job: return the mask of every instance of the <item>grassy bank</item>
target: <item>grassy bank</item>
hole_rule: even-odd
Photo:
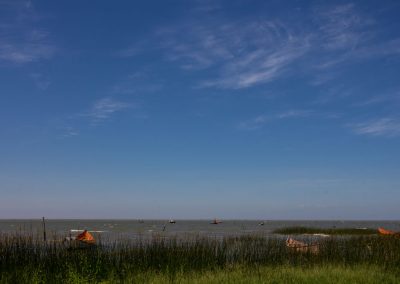
[[[122,241],[84,249],[72,248],[59,242],[50,242],[45,244],[32,237],[4,236],[0,237],[0,283],[55,283],[116,282],[120,281],[142,283],[161,283],[172,280],[185,283],[209,283],[211,279],[220,280],[228,279],[226,283],[259,283],[261,278],[276,279],[276,283],[297,283],[302,281],[306,283],[322,283],[331,279],[356,279],[360,283],[370,283],[369,279],[379,278],[395,279],[400,273],[400,240],[396,238],[363,236],[347,238],[331,238],[320,242],[319,254],[300,253],[287,248],[284,240],[275,238],[246,237],[226,238],[222,240],[198,238],[185,241],[173,239],[154,238],[151,242]],[[315,282],[314,278],[323,280]]]
[[[302,227],[287,227],[285,228],[281,228],[274,231],[273,233],[278,234],[292,235],[299,234],[316,234],[337,235],[374,235],[379,233],[376,229],[362,228],[324,228]]]
[[[189,284],[214,283],[255,283],[313,283],[317,284],[332,283],[358,283],[362,284],[375,283],[399,283],[400,276],[385,270],[378,266],[333,266],[328,266],[300,267],[282,266],[272,267],[268,266],[252,267],[243,267],[239,266],[222,269],[201,271],[183,272],[179,272],[173,275],[151,271],[138,272],[128,271],[122,280],[117,273],[110,273],[98,282],[105,283],[150,283],[155,284],[160,283],[185,283]],[[42,283],[43,278],[40,273],[33,275],[22,269],[17,272],[19,277],[11,274],[4,274],[0,283]],[[57,283],[90,283],[97,282],[93,278],[83,275],[79,271],[69,270],[65,277]],[[19,282],[15,282],[16,277]]]

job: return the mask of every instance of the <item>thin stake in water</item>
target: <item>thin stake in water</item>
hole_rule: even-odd
[[[45,221],[45,217],[42,217],[43,231],[43,238],[46,243],[46,238],[47,240],[46,235],[46,228]]]

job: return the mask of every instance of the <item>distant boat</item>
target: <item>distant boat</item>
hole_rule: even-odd
[[[95,240],[93,236],[86,230],[84,230],[81,234],[77,235],[75,239],[76,240],[89,244],[91,244],[95,243]]]
[[[289,237],[286,239],[286,245],[288,248],[293,250],[297,252],[306,253],[318,254],[319,252],[319,243],[307,244],[306,243],[296,240],[293,239]]]
[[[170,219],[169,222],[171,224],[175,224],[177,222],[173,219]]]
[[[72,249],[72,246],[76,248],[87,248],[95,245],[96,242],[93,236],[86,230],[83,231],[83,232],[74,237],[69,237],[65,238],[65,242],[66,240],[70,245]]]
[[[223,222],[216,219],[215,219],[209,224],[216,224],[214,225],[219,224]]]
[[[389,230],[387,230],[383,228],[379,227],[378,230],[379,234],[384,235],[399,236],[400,236],[400,232],[396,232]]]
[[[263,221],[258,224],[260,226],[264,226],[264,222]]]

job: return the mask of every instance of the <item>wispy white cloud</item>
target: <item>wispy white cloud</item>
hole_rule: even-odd
[[[378,136],[388,136],[386,137],[399,136],[400,134],[400,120],[393,118],[389,118],[381,118],[360,123],[353,124],[349,125],[353,130],[357,134],[363,135]]]
[[[201,88],[243,89],[298,75],[309,77],[310,85],[317,87],[331,83],[342,74],[342,67],[369,59],[391,55],[400,55],[400,39],[381,37],[378,22],[373,18],[373,14],[361,9],[358,5],[349,3],[341,5],[323,4],[311,7],[310,12],[298,17],[293,17],[289,20],[285,18],[261,18],[257,20],[245,18],[232,21],[222,17],[217,17],[212,13],[207,14],[204,21],[197,21],[190,17],[183,19],[174,25],[163,27],[157,30],[154,38],[147,39],[146,45],[151,47],[158,46],[163,52],[165,59],[174,63],[184,71],[199,72],[194,85]],[[123,51],[125,57],[136,54],[136,45]],[[207,6],[215,2],[207,2]],[[202,13],[200,8],[196,13]]]
[[[353,3],[341,5],[325,5],[316,7],[313,15],[312,22],[316,29],[311,31],[313,46],[311,65],[311,71],[317,79],[315,85],[321,85],[331,80],[321,80],[321,71],[328,72],[332,69],[344,64],[349,64],[360,57],[360,49],[368,48],[373,42],[375,36],[375,32],[373,28],[374,24],[374,20],[368,16],[361,13]],[[331,73],[327,73],[325,78],[333,77]]]
[[[238,126],[240,129],[249,130],[254,130],[259,129],[263,127],[267,124],[274,121],[284,119],[299,118],[304,117],[308,117],[316,113],[310,110],[287,110],[289,111],[285,111],[278,113],[270,115],[260,115],[252,119],[241,122]]]
[[[262,83],[267,83],[277,78],[285,72],[288,71],[287,68],[290,64],[305,53],[308,47],[306,43],[296,43],[287,43],[280,50],[272,51],[257,50],[248,54],[239,60],[228,63],[217,79],[204,82],[202,85],[208,87],[213,86],[230,89],[238,89],[250,87]]]
[[[69,116],[66,120],[61,122],[62,126],[58,128],[62,131],[61,138],[68,138],[77,136],[83,131],[81,130],[88,126],[93,127],[97,127],[106,121],[111,120],[113,116],[120,112],[134,107],[132,103],[129,103],[117,100],[111,97],[105,97],[97,100],[93,102],[89,108],[85,111],[76,113]]]
[[[342,115],[341,113],[325,111],[325,112],[306,109],[290,109],[285,111],[274,113],[266,115],[265,114],[257,116],[254,118],[240,122],[238,126],[240,129],[249,130],[256,130],[261,128],[267,125],[267,124],[275,122],[281,120],[298,119],[305,118],[331,119],[339,119]]]
[[[163,28],[156,32],[157,36],[161,38],[161,47],[167,51],[165,55],[167,60],[179,63],[181,68],[187,70],[191,69],[196,70],[207,68],[233,56],[230,52],[226,45],[230,40],[230,36],[227,34],[218,35],[208,27],[201,26],[201,25],[190,24],[182,26],[179,28]],[[180,34],[186,34],[191,36],[181,38]],[[222,28],[227,32],[228,27]]]
[[[314,68],[320,71],[329,71],[334,68],[340,67],[340,65],[347,64],[352,64],[356,62],[368,60],[376,58],[385,57],[391,57],[400,55],[400,38],[396,38],[388,41],[380,41],[377,43],[370,41],[360,42],[356,47],[337,53],[333,54],[331,53],[321,54],[322,59],[318,59],[320,61],[313,65]],[[318,74],[315,76],[319,76],[322,74]]]
[[[159,31],[159,35],[163,40],[163,47],[166,51],[168,60],[179,62],[181,69],[192,70],[210,68],[215,68],[216,76],[212,79],[204,81],[199,86],[206,87],[214,87],[232,89],[237,89],[249,87],[275,79],[285,72],[287,67],[297,59],[304,55],[310,46],[307,37],[300,35],[294,36],[292,32],[279,22],[264,21],[245,23],[223,23],[218,25],[206,26],[192,23],[178,29],[166,29]],[[189,34],[188,38],[177,36],[182,34]]]
[[[314,52],[319,56],[315,56],[318,62],[313,65],[316,69],[323,71],[332,69],[344,64],[351,64],[358,61],[387,56],[398,56],[400,53],[400,38],[384,39],[380,38],[378,25],[373,17],[361,12],[355,4],[346,4],[336,6],[320,6],[315,10],[314,21],[318,28],[313,34],[313,44],[317,47]]]
[[[240,122],[238,126],[240,128],[238,129],[250,130],[254,130],[259,129],[262,127],[267,123],[273,119],[266,115],[261,115],[252,119]]]
[[[79,133],[75,128],[71,126],[68,126],[63,129],[64,130],[63,133],[62,137],[66,138],[71,137],[78,136],[79,134]]]
[[[36,23],[38,17],[31,2],[29,1],[16,1],[13,3],[3,4],[3,8],[8,11],[8,15],[12,15],[12,17],[4,18],[0,20],[0,61],[18,64],[22,64],[34,62],[41,60],[48,59],[54,56],[56,49],[54,45],[50,42],[49,33],[45,30],[37,27]]]
[[[50,58],[54,55],[55,51],[55,47],[47,43],[42,40],[33,40],[25,38],[21,38],[23,39],[18,39],[6,41],[7,40],[0,39],[0,60],[20,64],[28,63]]]
[[[354,57],[362,59],[383,56],[396,56],[400,55],[400,38],[396,38],[386,41],[381,41],[378,43],[373,44],[359,48],[356,53],[353,53]]]
[[[96,124],[103,121],[108,119],[114,114],[130,107],[132,107],[132,105],[124,102],[119,101],[109,97],[108,97],[97,100],[94,103],[89,111],[82,115],[88,117],[91,121],[92,123]]]
[[[389,102],[397,107],[400,103],[400,91],[396,91],[394,92],[386,93],[382,93],[382,94],[369,97],[363,100],[353,104],[354,106],[359,107],[363,107],[374,106],[378,104],[388,103]]]
[[[347,4],[328,7],[317,7],[314,20],[318,27],[318,36],[322,47],[328,50],[350,50],[355,49],[358,45],[363,43],[368,40],[371,36],[370,32],[366,31],[367,27],[373,24],[373,20],[361,14],[356,9],[355,4]]]
[[[329,70],[343,63],[348,63],[361,58],[400,53],[397,39],[376,45],[373,44],[377,32],[373,28],[375,24],[374,20],[360,11],[355,4],[317,6],[313,13],[304,17],[302,23],[274,20],[265,20],[246,22],[224,22],[196,23],[190,21],[179,26],[160,29],[157,33],[168,60],[178,63],[183,70],[197,70],[208,69],[211,78],[201,81],[199,87],[214,87],[228,89],[240,89],[270,82],[299,70],[296,62],[302,59],[300,72],[305,70],[318,77],[313,84],[320,85],[333,80],[334,76],[327,74],[322,77],[321,71]]]
[[[312,114],[316,112],[314,112],[310,110],[290,110],[283,112],[276,115],[277,118],[281,119],[288,118],[305,117],[312,115]]]

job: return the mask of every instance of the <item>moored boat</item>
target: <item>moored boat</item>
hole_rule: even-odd
[[[291,249],[297,252],[307,253],[318,254],[319,252],[319,244],[315,243],[311,244],[307,244],[303,242],[296,240],[295,240],[290,237],[288,237],[286,241],[286,246],[290,249]]]
[[[397,232],[389,230],[379,227],[378,230],[379,234],[383,235],[392,236],[400,236],[400,232]]]
[[[73,248],[85,248],[92,247],[96,245],[96,243],[95,239],[92,234],[91,234],[86,230],[83,231],[83,232],[74,237],[71,237],[65,238],[65,241],[68,242],[70,247]]]
[[[75,240],[80,241],[84,243],[93,244],[95,243],[95,240],[93,236],[86,230],[85,229],[82,233],[77,236],[76,236]]]

